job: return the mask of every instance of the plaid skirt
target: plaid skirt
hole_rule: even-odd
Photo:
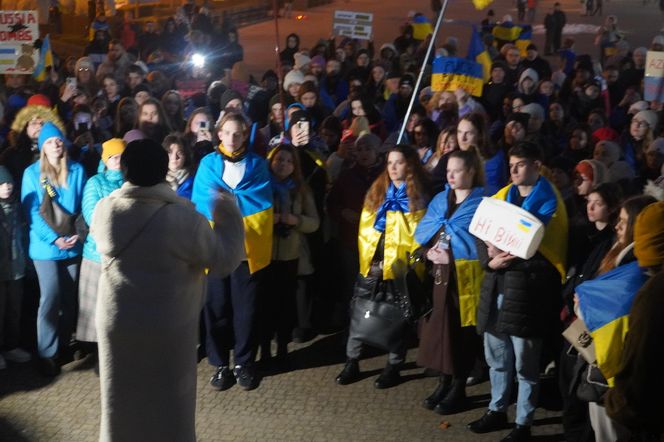
[[[76,333],[76,338],[78,341],[93,342],[97,342],[97,335],[95,323],[95,315],[97,300],[97,294],[101,271],[101,264],[84,258],[81,264],[79,279],[79,310]]]

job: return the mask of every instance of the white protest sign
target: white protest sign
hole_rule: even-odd
[[[484,197],[474,215],[469,227],[469,232],[480,239],[491,243],[501,250],[524,259],[529,259],[535,254],[543,238],[545,227],[535,216],[517,206],[502,200]]]
[[[333,33],[336,35],[352,38],[369,40],[371,38],[372,32],[373,13],[357,12],[338,10],[334,12],[333,27]]]
[[[664,52],[654,51],[647,51],[646,64],[644,83],[644,98],[648,101],[664,101]]]
[[[39,37],[38,11],[30,10],[23,11],[0,11],[0,73],[5,74],[32,74],[39,58],[39,51],[34,48],[34,43]]]

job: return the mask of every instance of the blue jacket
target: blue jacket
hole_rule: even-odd
[[[124,181],[124,179],[121,171],[116,171],[106,170],[90,178],[84,187],[81,208],[83,217],[88,227],[91,223],[94,209],[99,201],[121,186]],[[101,262],[99,253],[96,250],[96,244],[94,238],[89,233],[83,247],[83,257],[89,260],[99,263]]]
[[[60,250],[54,243],[58,236],[40,215],[39,210],[45,192],[40,183],[40,160],[28,167],[24,172],[21,191],[21,200],[29,226],[29,257],[34,260],[62,260],[75,257],[81,254],[82,247],[80,243],[68,250]],[[67,188],[56,188],[57,194],[56,201],[68,212],[75,215],[80,213],[83,190],[86,179],[84,168],[79,164],[68,160],[69,171],[67,181]]]
[[[504,152],[500,150],[491,158],[486,160],[484,164],[485,170],[485,181],[486,183],[485,188],[488,195],[492,195],[508,183],[508,168]]]

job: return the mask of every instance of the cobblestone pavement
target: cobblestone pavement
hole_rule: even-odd
[[[406,381],[393,389],[375,390],[373,383],[386,361],[385,355],[373,354],[360,363],[365,377],[358,383],[342,387],[335,384],[334,379],[343,365],[343,335],[322,336],[308,344],[291,345],[291,371],[265,376],[258,389],[246,393],[236,386],[225,392],[212,391],[207,383],[211,370],[204,359],[198,367],[197,433],[199,441],[412,441],[438,440],[459,441],[495,441],[509,431],[478,436],[465,429],[465,424],[483,414],[488,400],[489,382],[468,389],[474,407],[463,413],[443,418],[421,407],[420,402],[435,388],[436,378],[424,377],[422,369],[415,366],[416,349],[409,350],[406,368],[402,373]],[[65,365],[62,375],[51,381],[40,376],[31,365],[13,365],[0,373],[0,441],[17,441],[72,442],[97,440],[100,413],[98,379],[90,366],[90,361],[83,360]],[[537,440],[550,441],[562,440],[559,412],[539,408],[533,433]],[[452,425],[444,430],[438,428],[443,419]],[[550,389],[553,379],[544,382],[545,390]]]

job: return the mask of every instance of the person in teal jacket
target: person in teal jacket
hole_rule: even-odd
[[[21,200],[29,226],[29,256],[34,262],[40,286],[40,301],[37,318],[38,353],[41,360],[40,368],[45,375],[56,376],[60,370],[57,358],[59,349],[67,346],[76,321],[76,283],[82,246],[73,228],[73,221],[81,209],[81,199],[86,178],[84,168],[79,164],[69,160],[64,143],[65,137],[54,124],[47,122],[43,127],[38,139],[40,158],[25,170],[22,182]],[[55,204],[71,215],[72,222],[70,231],[64,234],[56,232],[54,227],[40,214],[40,208],[47,189]]]
[[[83,245],[83,256],[79,279],[78,290],[79,311],[76,332],[76,338],[78,342],[97,343],[97,336],[95,324],[95,314],[97,299],[97,290],[101,273],[101,259],[96,247],[96,243],[92,235],[88,234]],[[84,188],[82,203],[82,214],[86,224],[90,225],[95,207],[100,200],[109,195],[115,190],[120,188],[124,181],[124,177],[120,168],[120,159],[125,147],[125,142],[117,137],[102,143],[102,161],[104,166],[100,172],[89,179]],[[90,345],[89,350],[94,351],[94,345]]]

